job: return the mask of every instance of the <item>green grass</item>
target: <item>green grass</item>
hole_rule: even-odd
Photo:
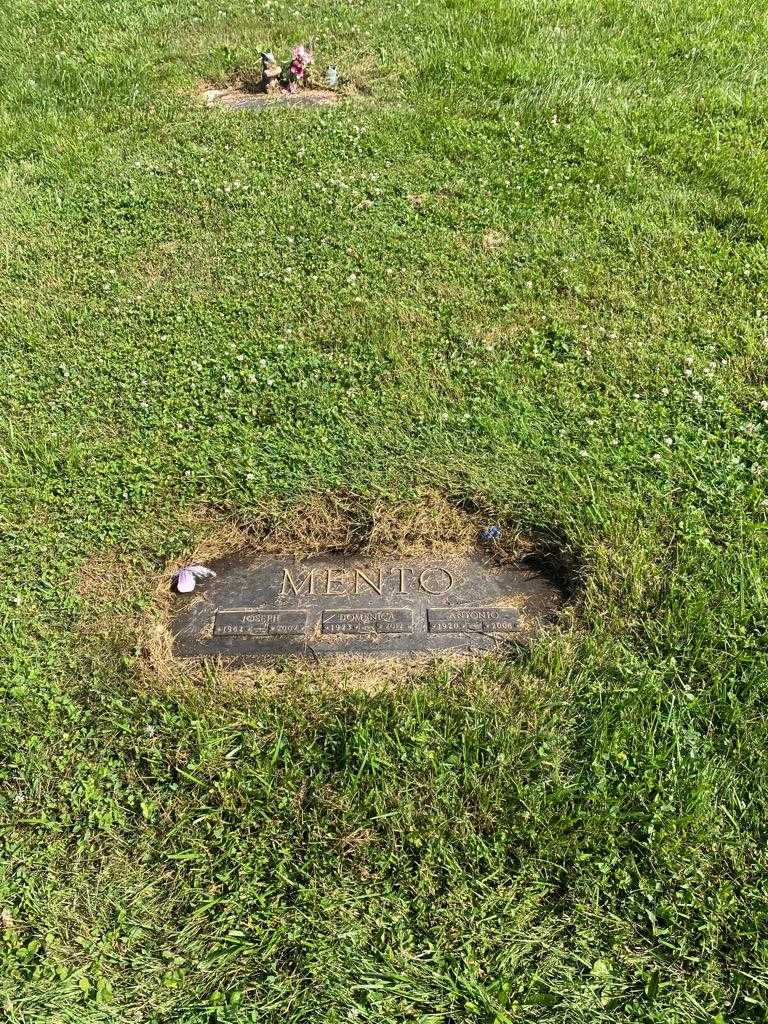
[[[767,21],[760,4],[736,1],[436,0],[241,3],[17,0],[3,9],[0,206],[3,409],[0,425],[1,648],[0,983],[6,1020],[20,1022],[393,1022],[743,1022],[768,1020],[768,760],[768,502]],[[142,585],[116,595],[109,613],[126,619],[148,607],[158,572],[201,539],[190,511],[201,506],[246,520],[324,492],[357,496],[363,507],[414,502],[426,490],[491,509],[501,522],[549,533],[584,567],[576,631],[555,630],[522,662],[440,670],[381,695],[323,689],[287,672],[279,695],[231,690],[213,675],[196,689],[141,684],[139,657],[121,633],[82,630],[89,611],[75,584],[82,564],[118,553]],[[320,56],[372,93],[363,102],[320,111],[229,114],[203,109],[194,90],[255,68],[260,50],[313,38]]]

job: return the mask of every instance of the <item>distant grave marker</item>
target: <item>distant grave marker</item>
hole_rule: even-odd
[[[496,650],[508,643],[525,640],[539,623],[550,620],[561,604],[561,594],[553,584],[532,570],[495,564],[483,548],[469,554],[444,558],[435,556],[374,559],[332,555],[302,558],[233,556],[214,564],[218,577],[199,586],[193,595],[177,595],[172,627],[175,654],[187,657],[220,657],[237,661],[267,661],[285,655],[316,659],[345,655],[380,658],[405,658],[422,655],[469,654]]]
[[[235,88],[228,89],[210,89],[203,94],[206,104],[211,107],[221,107],[229,109],[243,109],[264,110],[279,107],[312,109],[337,104],[341,96],[336,92],[324,89],[304,89],[295,93],[283,91],[272,93],[259,92]]]

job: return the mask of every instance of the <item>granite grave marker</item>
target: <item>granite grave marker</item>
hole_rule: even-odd
[[[370,559],[352,556],[331,555],[302,558],[239,555],[211,563],[219,575],[189,595],[176,595],[172,628],[175,652],[178,656],[223,658],[241,662],[267,660],[286,655],[320,659],[340,655],[392,658],[491,651],[526,638],[538,622],[550,620],[560,605],[560,592],[547,580],[532,570],[496,564],[483,548],[448,559],[434,556]]]

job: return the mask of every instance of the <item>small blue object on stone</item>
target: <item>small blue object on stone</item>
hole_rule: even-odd
[[[485,542],[490,542],[498,540],[501,536],[501,527],[497,525],[493,525],[483,529],[480,533],[480,539]]]

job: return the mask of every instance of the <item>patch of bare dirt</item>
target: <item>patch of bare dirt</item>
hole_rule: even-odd
[[[482,246],[486,251],[501,250],[509,244],[508,236],[502,232],[494,229],[490,229],[485,231],[482,237]]]

